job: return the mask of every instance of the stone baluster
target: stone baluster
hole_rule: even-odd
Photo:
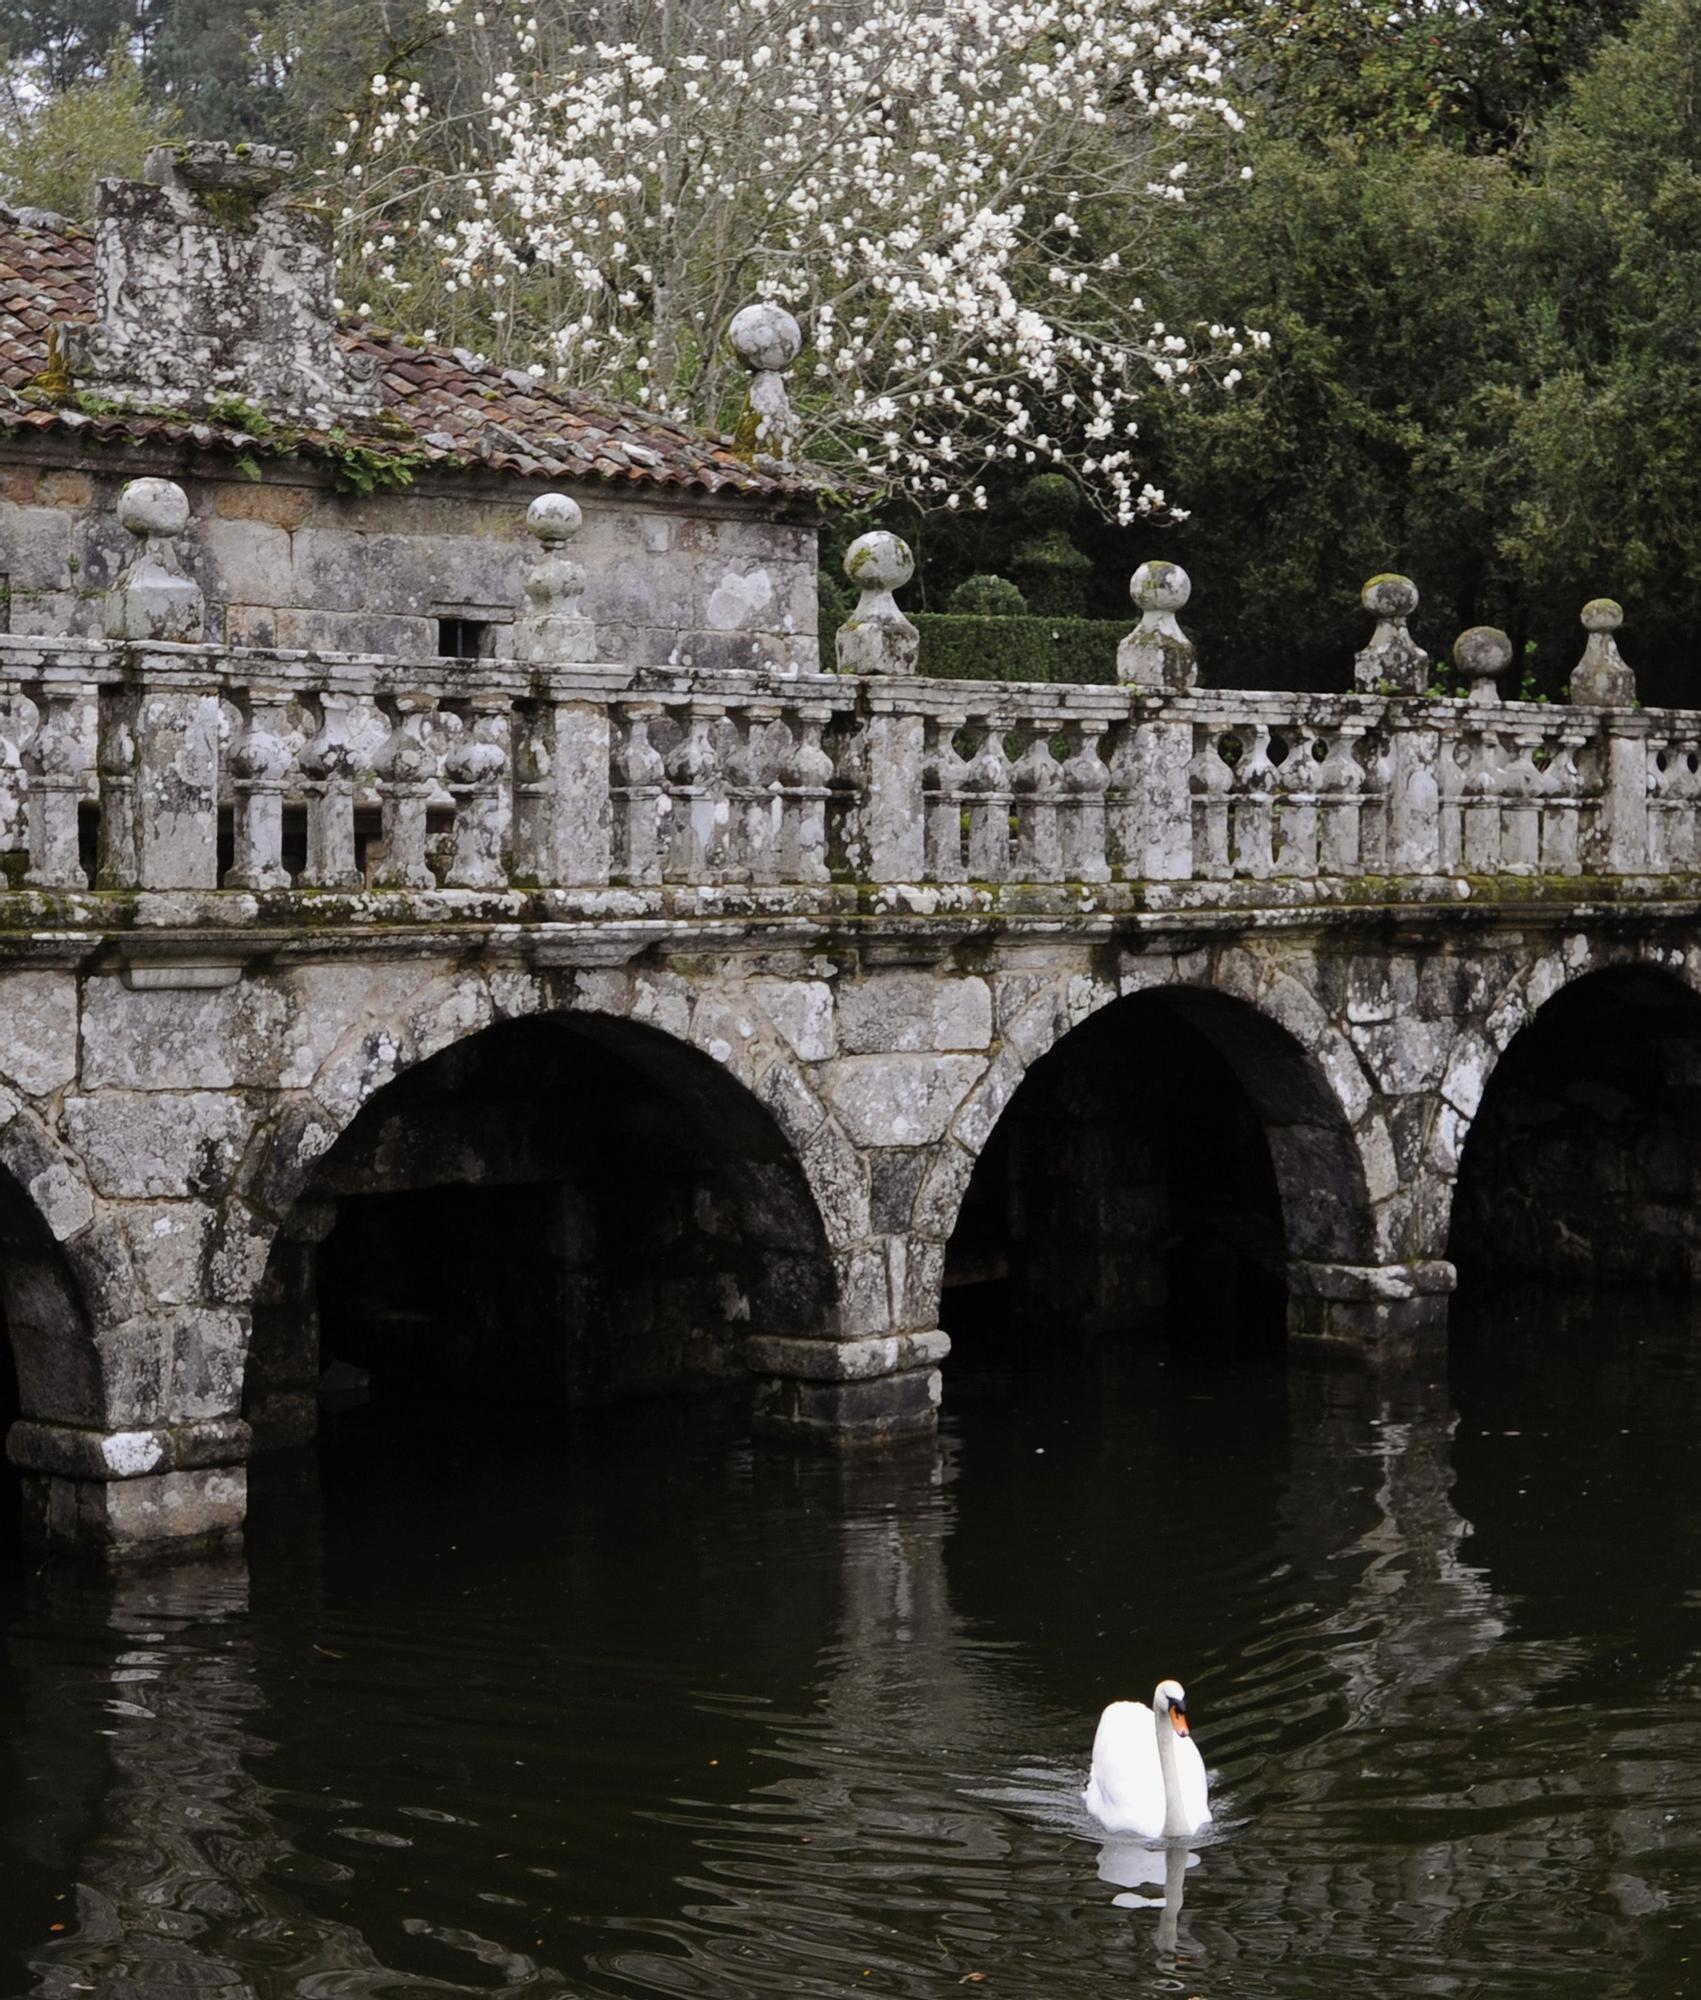
[[[1107,726],[1100,720],[1081,720],[1070,725],[1068,732],[1070,754],[1062,769],[1065,795],[1062,822],[1062,854],[1064,878],[1072,882],[1101,883],[1111,878],[1107,847],[1106,797],[1112,777],[1099,748]]]
[[[1577,757],[1587,740],[1586,731],[1565,726],[1560,729],[1550,762],[1539,774],[1538,800],[1541,818],[1540,862],[1544,872],[1563,875],[1581,873],[1581,825],[1583,782]]]
[[[1354,658],[1354,686],[1360,693],[1421,696],[1427,689],[1430,659],[1408,631],[1408,621],[1419,605],[1419,591],[1410,578],[1388,572],[1368,580],[1361,590],[1361,604],[1377,621],[1371,640]]]
[[[662,713],[658,703],[629,702],[622,705],[623,735],[615,766],[619,782],[614,791],[616,872],[631,885],[652,885],[662,881],[664,850],[663,826],[673,810],[666,789],[666,766],[649,733],[652,722]]]
[[[24,757],[28,778],[27,807],[29,866],[24,879],[31,886],[47,888],[88,887],[88,878],[79,854],[78,811],[80,781],[86,762],[81,715],[94,690],[74,683],[43,685],[35,695],[40,719]]]
[[[393,697],[391,730],[374,758],[374,777],[379,795],[384,856],[373,877],[376,886],[399,889],[428,889],[435,886],[435,877],[427,861],[428,807],[439,759],[424,737],[425,718],[436,710],[435,697],[404,691]]]
[[[191,515],[184,489],[170,480],[149,477],[129,482],[121,492],[117,510],[119,521],[142,544],[123,567],[104,602],[105,635],[114,640],[194,643],[203,637],[204,603],[201,588],[185,575],[176,550],[176,538],[186,530]]]
[[[730,810],[723,763],[715,738],[716,727],[726,712],[723,704],[703,701],[691,704],[679,742],[665,761],[672,803],[672,843],[667,865],[669,876],[685,883],[706,883],[719,879]]]
[[[1366,724],[1349,719],[1336,727],[1328,744],[1327,753],[1315,772],[1319,813],[1318,868],[1323,875],[1339,876],[1356,874],[1361,868],[1364,771],[1354,748],[1365,732]]]
[[[1536,753],[1546,742],[1546,733],[1539,724],[1515,725],[1508,735],[1514,754],[1503,770],[1501,784],[1501,868],[1504,873],[1521,876],[1533,875],[1539,871],[1543,777],[1535,762]]]
[[[1176,619],[1189,600],[1192,585],[1186,571],[1171,561],[1152,561],[1140,565],[1131,578],[1130,594],[1142,617],[1134,632],[1120,642],[1117,654],[1117,676],[1119,683],[1177,693],[1191,691],[1197,680],[1197,653]]]
[[[1671,870],[1689,872],[1698,861],[1697,804],[1701,797],[1701,750],[1694,735],[1686,732],[1671,746],[1664,788],[1667,802],[1665,836],[1667,865]]]
[[[1462,788],[1462,865],[1467,873],[1491,876],[1499,871],[1501,852],[1503,781],[1506,758],[1502,732],[1493,722],[1487,710],[1474,715],[1469,741],[1471,757]]]
[[[233,864],[226,876],[226,887],[262,892],[287,888],[291,880],[282,858],[283,801],[294,756],[285,734],[290,695],[282,689],[256,686],[249,690],[243,704],[240,733],[230,755],[233,798]]]
[[[464,728],[450,745],[443,759],[444,778],[455,805],[451,864],[446,879],[448,887],[491,891],[506,886],[503,846],[511,820],[505,782],[511,770],[511,701],[506,694],[484,693],[469,699]]]
[[[1381,723],[1363,725],[1363,736],[1354,754],[1361,773],[1359,828],[1359,855],[1361,872],[1374,875],[1388,873],[1392,846],[1391,803],[1395,771],[1394,733],[1385,718]]]
[[[100,691],[97,715],[97,767],[100,796],[100,826],[96,886],[104,890],[134,889],[138,881],[135,802],[137,749],[135,727],[135,697],[128,688],[104,688]]]
[[[1190,769],[1195,750],[1193,721],[1168,713],[1162,700],[1140,697],[1134,702],[1132,722],[1112,753],[1107,804],[1111,859],[1126,879],[1184,880],[1193,873],[1193,832],[1190,799]]]
[[[1051,728],[1034,724],[1027,747],[1012,769],[1011,783],[1017,809],[1017,876],[1027,882],[1056,882],[1063,878],[1059,807],[1064,787],[1064,775],[1050,747]]]
[[[780,773],[793,747],[777,702],[752,700],[736,716],[741,736],[731,757],[732,797],[736,804],[741,853],[736,870],[726,870],[728,876],[768,885],[780,879],[782,805]]]
[[[348,736],[349,696],[327,690],[319,695],[320,724],[297,757],[307,799],[306,863],[300,879],[305,887],[332,889],[361,887],[363,878],[356,865],[354,752]]]
[[[966,880],[967,872],[963,857],[963,817],[967,801],[966,782],[970,764],[956,753],[954,738],[968,720],[963,712],[934,716],[929,723],[930,742],[924,775],[926,806],[926,871],[929,881],[954,882]]]
[[[1277,817],[1275,859],[1278,874],[1303,880],[1313,879],[1318,869],[1318,827],[1317,758],[1313,753],[1319,746],[1316,731],[1308,724],[1301,722],[1284,731],[1288,752],[1276,768]]]
[[[985,720],[983,740],[966,773],[963,786],[969,796],[968,870],[971,881],[1001,884],[1010,878],[1010,811],[1013,799],[1011,767],[1005,749],[1002,723],[995,714]]]
[[[1193,873],[1200,879],[1228,879],[1234,873],[1231,840],[1231,800],[1235,787],[1235,770],[1222,753],[1223,725],[1219,718],[1197,725],[1189,776],[1191,808]]]
[[[754,464],[784,465],[794,457],[799,427],[786,390],[785,373],[797,359],[803,344],[800,324],[788,310],[773,301],[757,301],[736,312],[728,325],[728,341],[736,358],[752,377],[734,439],[735,449]]]
[[[1231,798],[1231,829],[1234,875],[1256,880],[1268,879],[1275,873],[1274,844],[1274,797],[1277,775],[1269,755],[1270,729],[1266,724],[1256,722],[1237,731],[1242,741],[1242,754],[1233,769],[1235,788]]]
[[[846,575],[859,591],[859,600],[835,637],[836,670],[844,674],[910,675],[916,672],[920,634],[895,603],[894,591],[906,584],[914,574],[914,558],[906,543],[887,531],[874,531],[857,538],[847,550],[843,566]]]
[[[1646,865],[1648,856],[1648,782],[1647,727],[1635,707],[1635,675],[1620,653],[1615,636],[1624,619],[1620,605],[1605,597],[1585,604],[1580,618],[1588,635],[1583,654],[1568,683],[1567,694],[1572,707],[1601,712],[1603,753],[1601,797],[1592,836],[1586,843],[1585,863],[1612,872],[1636,872]]]
[[[832,759],[823,746],[823,734],[833,711],[824,704],[810,704],[797,709],[793,747],[781,768],[782,796],[780,863],[783,880],[800,884],[820,884],[830,880],[828,849],[827,812],[834,772]]]

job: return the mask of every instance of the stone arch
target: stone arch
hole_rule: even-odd
[[[1386,1263],[1387,1205],[1395,1190],[1388,1136],[1358,1058],[1311,993],[1296,979],[1237,949],[1184,965],[1171,958],[1137,961],[1118,981],[1082,976],[1052,987],[1010,1020],[998,1055],[960,1110],[918,1202],[918,1227],[930,1239],[940,1275],[976,1171],[995,1133],[1021,1094],[1070,1061],[1086,1038],[1171,1022],[1207,1048],[1245,1100],[1268,1155],[1280,1225],[1280,1254],[1291,1296],[1308,1299],[1325,1274],[1355,1273]],[[1305,1313],[1290,1310],[1290,1324],[1301,1324]]]
[[[1464,1040],[1438,1114],[1446,1123],[1444,1200],[1447,1252],[1467,1282],[1548,1279],[1573,1289],[1650,1286],[1693,1291],[1701,1278],[1701,1096],[1701,982],[1685,954],[1657,949],[1592,948],[1575,938],[1560,952],[1546,954],[1507,986],[1481,1034]]]
[[[127,1252],[111,1220],[101,1214],[80,1159],[51,1135],[34,1111],[19,1106],[0,1129],[0,1304],[17,1391],[16,1417],[27,1422],[99,1429],[109,1422],[112,1400],[124,1392],[122,1360],[96,1335],[129,1319],[136,1305]]]
[[[472,1188],[482,1171],[504,1186],[547,1185],[579,1191],[589,1220],[561,1224],[590,1258],[620,1223],[604,1178],[623,1175],[627,1198],[648,1216],[667,1175],[692,1181],[691,1215],[677,1220],[681,1234],[695,1233],[725,1295],[717,1338],[704,1348],[704,1368],[742,1377],[742,1332],[813,1335],[835,1332],[843,1249],[828,1229],[817,1188],[844,1143],[802,1077],[776,1048],[761,1013],[734,1005],[723,1021],[719,996],[690,995],[674,981],[662,998],[683,1003],[685,1011],[660,1007],[650,981],[601,977],[509,984],[496,1007],[481,986],[440,980],[433,994],[434,1035],[410,1034],[377,1064],[334,1052],[326,1066],[340,1081],[302,1096],[285,1110],[269,1171],[247,1189],[253,1235],[268,1251],[256,1284],[247,1409],[274,1442],[306,1431],[308,1376],[317,1377],[317,1336],[305,1308],[319,1271],[333,1263],[327,1208],[361,1202],[361,1174],[399,1198],[443,1186]],[[454,1094],[479,1077],[505,1091],[509,1127],[500,1142]],[[471,1150],[466,1161],[409,1162],[404,1130],[409,1120]],[[586,1129],[568,1130],[580,1105],[609,1122],[606,1174],[591,1173]],[[573,1105],[553,1125],[513,1087],[529,1063],[543,1097],[565,1108],[566,1076],[574,1076]],[[620,1105],[637,1121],[650,1120],[658,1152],[655,1176],[641,1172],[632,1151],[641,1137],[619,1125]],[[523,1161],[491,1164],[497,1143],[522,1148]],[[645,1256],[633,1250],[634,1288],[644,1281]]]

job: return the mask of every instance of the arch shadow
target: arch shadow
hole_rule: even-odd
[[[1292,1032],[1248,1001],[1210,988],[1171,986],[1118,998],[1064,1035],[1027,1069],[976,1161],[945,1257],[946,1321],[968,1356],[980,1340],[997,1352],[986,1321],[1002,1317],[1006,1352],[1044,1326],[1054,1339],[1066,1330],[1090,1343],[1144,1326],[1245,1348],[1279,1344],[1286,1325],[1292,1263],[1354,1264],[1374,1261],[1374,1221],[1357,1140],[1319,1059]]]
[[[1559,989],[1510,1040],[1489,1074],[1461,1150],[1449,1218],[1447,1256],[1459,1268],[1461,1291],[1481,1291],[1502,1283],[1550,1283],[1576,1290],[1660,1289],[1692,1292],[1701,1281],[1701,998],[1685,981],[1659,966],[1628,964],[1591,970]]]
[[[418,1415],[480,1409],[518,1422],[639,1395],[745,1388],[744,1338],[749,1332],[822,1333],[836,1312],[834,1264],[819,1212],[793,1146],[765,1107],[720,1062],[660,1029],[614,1016],[570,1011],[490,1024],[410,1068],[371,1096],[315,1166],[277,1231],[257,1294],[243,1405],[260,1445],[299,1442],[312,1434],[321,1379]]]

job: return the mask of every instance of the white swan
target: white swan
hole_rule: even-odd
[[[1089,1812],[1110,1832],[1135,1834],[1149,1839],[1185,1837],[1199,1832],[1209,1821],[1208,1788],[1202,1757],[1188,1730],[1184,1691],[1178,1682],[1165,1679],[1156,1686],[1151,1709],[1139,1702],[1115,1701],[1104,1710],[1095,1735],[1090,1778],[1083,1796]]]

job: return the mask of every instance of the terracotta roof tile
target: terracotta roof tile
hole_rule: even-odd
[[[345,348],[377,358],[387,413],[407,426],[409,437],[348,426],[364,447],[399,449],[447,470],[459,463],[541,479],[597,478],[781,500],[819,495],[831,482],[827,473],[805,466],[783,473],[750,467],[724,442],[630,406],[606,404],[538,382],[522,371],[496,369],[464,351],[419,346],[380,330],[342,326],[337,337]],[[259,442],[237,425],[141,411],[103,413],[35,402],[32,386],[47,366],[50,326],[92,317],[95,241],[84,231],[32,226],[0,207],[0,429],[81,430],[114,443],[146,438],[251,452]],[[323,433],[292,432],[292,446],[309,457],[331,442]]]

